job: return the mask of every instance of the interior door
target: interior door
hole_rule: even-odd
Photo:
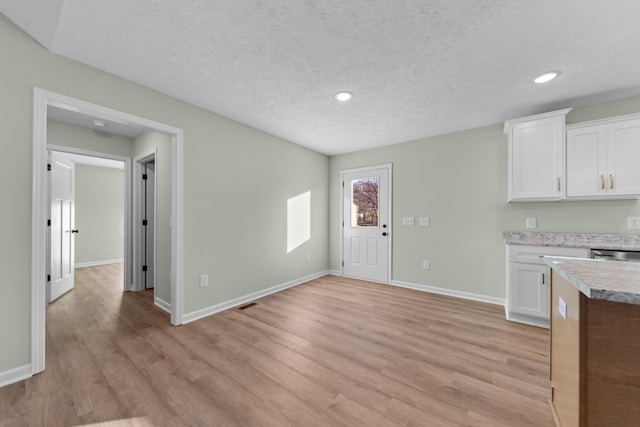
[[[51,213],[50,238],[50,279],[47,289],[47,302],[51,302],[70,290],[74,287],[74,235],[78,231],[74,229],[75,219],[74,186],[74,165],[71,161],[64,159],[59,153],[51,152],[50,157],[50,191]]]
[[[149,289],[154,288],[155,280],[155,160],[144,163],[144,175],[146,176],[143,180],[143,198],[144,196],[143,207],[143,263],[144,289]]]
[[[389,219],[390,195],[390,165],[377,168],[370,168],[343,172],[343,274],[347,276],[388,283],[390,279],[389,274],[390,224]]]

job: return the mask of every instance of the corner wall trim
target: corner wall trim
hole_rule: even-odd
[[[477,294],[430,286],[426,285],[414,284],[414,283],[392,280],[391,285],[394,286],[416,290],[431,293],[454,297],[486,303],[505,306],[507,300],[498,298]]]
[[[157,307],[166,312],[170,314],[171,312],[171,304],[161,299],[162,298],[155,297],[154,299],[154,303]]]
[[[316,273],[278,285],[256,292],[199,310],[189,313],[183,315],[183,323],[186,324],[194,321],[220,312],[246,303],[263,297],[313,280],[327,275],[330,273],[326,270],[321,272]]]
[[[31,365],[27,364],[4,372],[0,372],[0,388],[20,381],[29,378],[34,374]]]
[[[93,261],[80,263],[76,263],[74,264],[74,268],[79,268],[97,266],[106,265],[110,264],[123,263],[124,259],[122,258],[120,259],[107,260],[97,261]]]

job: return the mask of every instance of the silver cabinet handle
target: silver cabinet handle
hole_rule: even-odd
[[[561,191],[561,181],[560,177],[557,177],[557,190],[558,192]]]
[[[609,175],[610,179],[610,189],[613,189],[614,187],[614,175],[612,174]]]
[[[605,188],[605,179],[604,175],[599,176],[601,177],[601,190],[604,190]]]

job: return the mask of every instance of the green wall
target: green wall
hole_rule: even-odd
[[[134,157],[147,153],[151,150],[156,149],[155,171],[156,181],[156,222],[155,226],[156,238],[155,289],[154,296],[170,304],[171,300],[170,272],[171,268],[171,230],[170,226],[171,208],[171,137],[157,132],[147,131],[134,139]]]
[[[505,246],[502,236],[503,231],[525,231],[525,217],[537,217],[539,231],[614,233],[630,233],[638,230],[626,230],[627,216],[640,216],[640,204],[637,200],[606,201],[507,203],[507,138],[503,131],[503,123],[490,126],[457,132],[330,158],[329,188],[330,194],[329,214],[330,270],[340,270],[341,231],[339,226],[341,189],[340,171],[346,169],[388,163],[393,163],[393,280],[505,299],[506,278]],[[574,109],[566,119],[570,123],[640,112],[640,96],[604,104]],[[431,227],[402,226],[402,216],[420,217],[430,216]],[[422,260],[431,260],[431,270],[422,270]]]
[[[5,158],[12,160],[0,169],[1,196],[12,203],[11,209],[0,210],[0,254],[4,275],[0,293],[0,373],[30,363],[32,140],[32,99],[34,86],[91,102],[184,129],[184,310],[185,314],[322,271],[340,269],[340,170],[393,162],[393,279],[500,298],[505,298],[505,248],[501,233],[506,230],[524,230],[526,216],[538,217],[538,231],[626,232],[626,216],[640,216],[638,201],[555,202],[508,204],[506,200],[507,143],[500,124],[329,158],[136,84],[50,53],[0,14],[0,91],[3,95],[0,126],[4,139]],[[287,199],[311,191],[311,239],[287,254]],[[573,110],[568,117],[568,123],[640,111],[640,97]],[[431,216],[431,227],[401,226],[402,216]],[[209,274],[209,287],[199,288],[199,275]],[[431,260],[432,269],[426,272],[420,267],[423,259]],[[103,149],[118,151],[128,149],[105,143]],[[134,156],[133,148],[125,155]]]
[[[110,168],[75,164],[75,200],[76,228],[81,231],[75,236],[75,264],[116,260],[124,258],[124,170]]]
[[[184,129],[184,312],[188,313],[325,270],[328,263],[327,193],[328,165],[327,157],[139,85],[50,53],[0,14],[0,92],[3,100],[0,104],[4,157],[10,159],[0,171],[0,189],[3,200],[11,200],[11,209],[0,210],[0,255],[4,274],[0,294],[0,373],[28,364],[30,360],[32,147],[33,93],[34,86]],[[311,239],[289,254],[286,250],[286,200],[305,191],[312,191]],[[209,274],[209,288],[199,288],[200,274]],[[311,263],[306,263],[306,254],[311,254]]]

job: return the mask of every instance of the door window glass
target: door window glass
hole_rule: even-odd
[[[369,177],[352,180],[351,185],[351,227],[378,227],[378,218],[379,196],[378,190],[379,184],[379,177]]]

